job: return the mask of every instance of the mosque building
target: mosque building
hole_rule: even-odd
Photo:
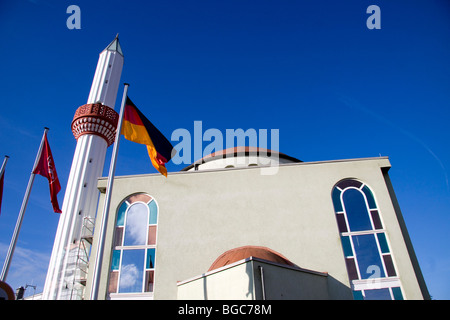
[[[312,162],[304,162],[286,155],[256,148],[239,147],[225,150],[209,155],[180,171],[168,173],[167,178],[159,174],[151,174],[115,177],[111,208],[107,228],[99,295],[101,299],[426,299],[429,297],[388,173],[391,166],[388,157]],[[100,197],[98,212],[101,212],[107,179],[102,177],[98,182]],[[262,170],[270,168],[266,160],[271,157],[277,162],[277,173],[272,175],[262,174]],[[94,233],[91,257],[96,257],[95,244],[98,234]],[[88,273],[85,294],[92,282],[92,275]]]
[[[305,162],[277,151],[254,147],[231,147],[205,156],[178,172],[168,172],[166,177],[159,173],[127,176],[115,176],[108,210],[104,210],[108,178],[101,177],[107,148],[113,143],[119,116],[114,109],[124,58],[117,36],[100,55],[87,104],[78,108],[71,126],[77,143],[42,299],[235,299],[239,300],[280,299],[386,299],[395,300],[426,299],[430,297],[388,174],[391,165],[387,157]]]

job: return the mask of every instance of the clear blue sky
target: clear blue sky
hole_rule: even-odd
[[[136,104],[169,139],[176,128],[185,128],[193,133],[193,121],[202,121],[204,129],[280,129],[280,151],[304,161],[311,161],[388,156],[393,166],[389,172],[430,293],[436,299],[450,299],[450,189],[449,185],[450,153],[450,2],[444,1],[345,0],[339,1],[262,0],[74,1],[48,0],[7,0],[0,2],[0,109],[0,157],[10,155],[6,171],[0,227],[0,264],[4,260],[44,127],[50,127],[48,136],[62,188],[58,198],[61,206],[76,144],[70,126],[75,110],[87,100],[99,54],[119,33],[125,60],[121,83],[130,82],[129,95]],[[47,180],[37,175],[8,278],[13,288],[28,284],[38,285],[36,292],[42,291],[59,215],[52,212]],[[122,140],[116,174],[155,173],[143,146]],[[377,4],[381,10],[381,30],[369,30],[366,26],[367,6]],[[81,10],[81,30],[69,30],[66,25],[68,5],[77,4]],[[115,108],[119,110],[123,88],[121,84]],[[168,171],[179,171],[183,166],[169,164]],[[108,172],[111,148],[107,155],[104,176]]]

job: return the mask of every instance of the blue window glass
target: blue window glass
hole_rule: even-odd
[[[364,294],[365,294],[364,300],[391,300],[391,296],[389,290],[389,288],[383,288],[381,289],[376,289],[368,290],[364,290]]]
[[[111,268],[108,287],[108,293],[144,293],[153,292],[154,273],[156,250],[157,218],[158,213],[156,201],[149,195],[142,193],[138,193],[127,197],[120,205],[117,210],[116,225],[114,235],[114,245],[111,257]]]
[[[344,252],[345,257],[349,257],[353,256],[353,251],[351,245],[350,238],[347,236],[342,236],[341,239]]]
[[[349,225],[350,231],[355,231],[372,230],[372,226],[370,221],[369,214],[363,194],[356,189],[351,188],[344,191],[343,197],[343,201]]]
[[[402,294],[401,289],[400,287],[393,287],[392,290],[394,298],[394,300],[402,300],[404,299]]]
[[[149,248],[151,249],[147,249],[147,256],[146,267],[147,269],[151,269],[155,268],[155,249],[153,248]]]
[[[124,224],[125,214],[126,210],[128,207],[127,202],[126,204],[125,200],[119,208],[117,216],[117,226],[123,226]]]
[[[124,246],[137,245],[145,245],[147,241],[147,235],[148,223],[147,225],[148,217],[148,208],[144,203],[138,202],[131,205],[127,213],[125,231]]]
[[[364,300],[363,296],[362,291],[353,291],[353,294],[354,300]]]
[[[144,269],[145,250],[141,249],[139,250],[123,250],[122,264],[120,273],[119,288],[119,293],[136,292],[142,292],[143,285]]]
[[[381,252],[384,253],[388,253],[390,252],[389,249],[387,242],[386,237],[384,233],[377,233],[377,237],[380,245]]]
[[[119,269],[120,261],[120,254],[121,254],[120,250],[114,250],[113,253],[112,261],[111,266],[111,270],[117,270]]]
[[[376,242],[374,234],[367,234],[365,235],[358,235],[352,236],[353,244],[361,278],[362,279],[376,278],[385,277],[382,263]]]
[[[380,289],[366,289],[353,291],[354,299],[364,300],[403,299],[400,287],[400,280],[393,277],[397,277],[392,254],[389,247],[386,234],[383,229],[382,216],[380,211],[377,207],[374,195],[369,187],[362,182],[352,179],[345,179],[336,184],[332,192],[332,200],[335,210],[337,224],[341,237],[341,241],[350,282],[356,286],[369,284],[376,279],[391,277],[392,282],[380,283]]]
[[[151,201],[148,205],[150,213],[149,218],[149,224],[156,224],[157,222],[157,206],[155,201]]]
[[[376,209],[375,199],[374,198],[372,193],[370,189],[365,185],[362,189],[362,190],[366,196],[368,204],[370,209]]]

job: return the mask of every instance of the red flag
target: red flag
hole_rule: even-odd
[[[49,182],[51,201],[53,206],[54,212],[58,213],[62,212],[59,207],[57,196],[58,193],[61,189],[54,162],[50,148],[48,143],[47,136],[45,133],[43,149],[38,163],[36,167],[33,172],[35,174],[39,174],[47,178]]]

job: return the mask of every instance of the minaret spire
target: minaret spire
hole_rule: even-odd
[[[102,175],[107,147],[114,142],[118,116],[114,108],[123,66],[124,57],[117,35],[113,41],[100,53],[98,62],[87,103],[76,110],[72,123],[72,130],[77,143],[63,203],[62,210],[56,234],[43,294],[43,299],[49,300],[58,299],[81,299],[84,291],[84,280],[87,274],[87,263],[88,257],[85,250],[92,235],[98,198],[97,179]]]
[[[119,38],[119,34],[118,32],[115,38],[104,50],[111,51],[115,51],[119,53],[119,54],[123,56],[123,53],[120,45]]]

